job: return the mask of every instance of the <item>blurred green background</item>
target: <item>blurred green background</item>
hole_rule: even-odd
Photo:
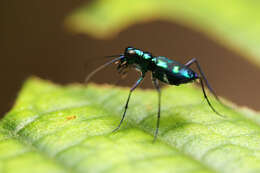
[[[108,60],[103,56],[121,53],[125,47],[130,45],[151,52],[155,55],[160,55],[169,57],[183,63],[194,57],[198,59],[211,84],[219,95],[229,99],[238,104],[260,110],[259,96],[260,74],[259,65],[254,64],[257,60],[258,41],[260,36],[250,34],[258,31],[258,22],[249,22],[258,17],[258,1],[246,1],[241,5],[241,1],[236,1],[240,4],[233,7],[237,10],[232,10],[233,4],[229,4],[226,11],[216,5],[216,12],[221,9],[229,14],[240,16],[247,16],[244,18],[238,17],[234,24],[223,23],[223,32],[227,35],[221,35],[222,31],[217,26],[222,25],[221,21],[225,21],[226,16],[216,17],[212,16],[212,9],[204,10],[200,17],[208,20],[202,20],[203,28],[196,27],[198,18],[190,16],[185,16],[181,20],[188,19],[194,26],[178,20],[172,22],[173,18],[161,13],[154,4],[144,14],[136,13],[145,18],[141,20],[135,15],[137,22],[121,15],[120,22],[114,21],[110,23],[115,28],[124,28],[116,35],[115,30],[109,31],[108,24],[109,14],[116,14],[116,8],[101,15],[98,6],[93,5],[97,1],[59,1],[55,0],[49,1],[30,0],[26,1],[13,0],[13,1],[4,0],[0,6],[2,20],[1,35],[2,48],[0,52],[1,62],[0,74],[1,80],[0,90],[1,94],[0,105],[1,116],[10,109],[23,82],[27,77],[34,75],[60,83],[83,82],[86,75],[94,69]],[[76,15],[91,7],[89,11],[100,17],[101,24],[97,22],[97,25],[92,24],[93,28],[86,24],[84,16],[80,20],[85,27],[89,27],[92,34],[86,34],[84,27],[77,30],[77,25],[68,27],[64,21],[68,24],[68,16],[79,7],[83,9],[77,11]],[[103,83],[115,83],[119,77],[112,66],[95,76],[92,82]],[[119,85],[129,86],[134,82],[137,76],[134,71]],[[191,14],[196,13],[192,9],[207,9],[207,6],[188,6],[179,3]],[[235,48],[225,43],[226,39],[234,38],[233,32],[240,36],[233,41],[239,45]],[[217,37],[210,37],[207,31],[212,34],[214,25],[206,25],[214,22],[218,24],[215,29],[219,31]],[[149,76],[141,86],[145,88],[152,88]],[[130,5],[131,13],[135,14],[135,8]],[[113,31],[113,37],[104,33]],[[93,31],[97,31],[101,36],[93,35]],[[126,24],[125,20],[131,20],[130,24]],[[86,22],[91,18],[86,17]],[[245,24],[239,21],[247,21]],[[191,4],[197,1],[190,1]],[[126,11],[122,10],[122,15]],[[155,17],[161,15],[164,17]]]

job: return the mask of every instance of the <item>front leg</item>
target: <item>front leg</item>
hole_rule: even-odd
[[[126,102],[123,115],[121,120],[118,126],[116,126],[118,127],[114,129],[113,132],[117,131],[120,127],[125,117],[128,106],[129,101],[132,93],[136,88],[143,80],[144,78],[144,74],[142,74],[142,75],[133,86],[130,91]]]

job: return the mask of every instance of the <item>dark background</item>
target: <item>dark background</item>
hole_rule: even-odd
[[[83,35],[75,35],[66,30],[63,23],[65,17],[74,9],[86,2],[79,0],[68,1],[48,0],[29,0],[25,1],[17,0],[4,0],[0,6],[1,16],[1,42],[2,42],[0,54],[1,59],[0,76],[1,80],[0,91],[1,95],[0,102],[0,115],[4,115],[13,105],[15,98],[25,79],[30,76],[34,75],[60,83],[65,84],[73,82],[82,82],[87,74],[96,67],[107,61],[103,56],[121,53],[125,47],[130,45],[151,52],[155,55],[167,56],[183,63],[187,61],[192,57],[197,57],[209,80],[219,95],[227,98],[240,105],[245,105],[258,110],[260,109],[259,95],[260,71],[255,65],[251,64],[238,54],[227,49],[200,33],[183,26],[167,22],[160,21],[138,24],[134,25],[120,33],[116,38],[109,40],[97,40],[89,36]],[[116,83],[118,76],[112,66],[96,75],[93,81],[99,83]],[[120,84],[130,86],[137,77],[133,72]],[[141,87],[152,87],[149,76]]]

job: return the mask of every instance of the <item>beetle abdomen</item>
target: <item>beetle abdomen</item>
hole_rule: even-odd
[[[192,81],[197,78],[197,74],[189,68],[175,61],[169,59],[165,57],[160,56],[158,57],[154,57],[154,61],[156,65],[156,69],[153,73],[153,75],[161,81],[172,85],[178,85],[183,83],[187,83]]]

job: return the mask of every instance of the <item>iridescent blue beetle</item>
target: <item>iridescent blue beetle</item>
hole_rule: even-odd
[[[134,90],[143,80],[147,72],[150,71],[152,74],[152,81],[158,93],[159,100],[158,104],[158,108],[157,125],[154,137],[154,141],[156,140],[159,128],[160,116],[161,94],[159,83],[161,81],[167,84],[174,85],[178,85],[187,83],[192,82],[197,79],[199,80],[205,98],[210,108],[218,115],[223,116],[214,109],[209,100],[206,94],[204,86],[204,82],[210,91],[219,102],[221,103],[219,99],[210,85],[205,76],[196,58],[194,58],[189,61],[184,65],[179,63],[175,61],[162,56],[153,56],[151,53],[140,50],[133,47],[127,47],[124,52],[124,54],[119,55],[119,57],[114,59],[107,63],[99,67],[87,76],[86,82],[97,72],[107,66],[113,63],[118,64],[117,69],[120,74],[125,74],[129,68],[133,67],[141,73],[140,77],[137,81],[132,87],[128,96],[125,106],[123,115],[121,120],[115,131],[119,129],[125,117],[131,95]],[[197,67],[200,74],[198,74],[188,67],[194,63]]]

